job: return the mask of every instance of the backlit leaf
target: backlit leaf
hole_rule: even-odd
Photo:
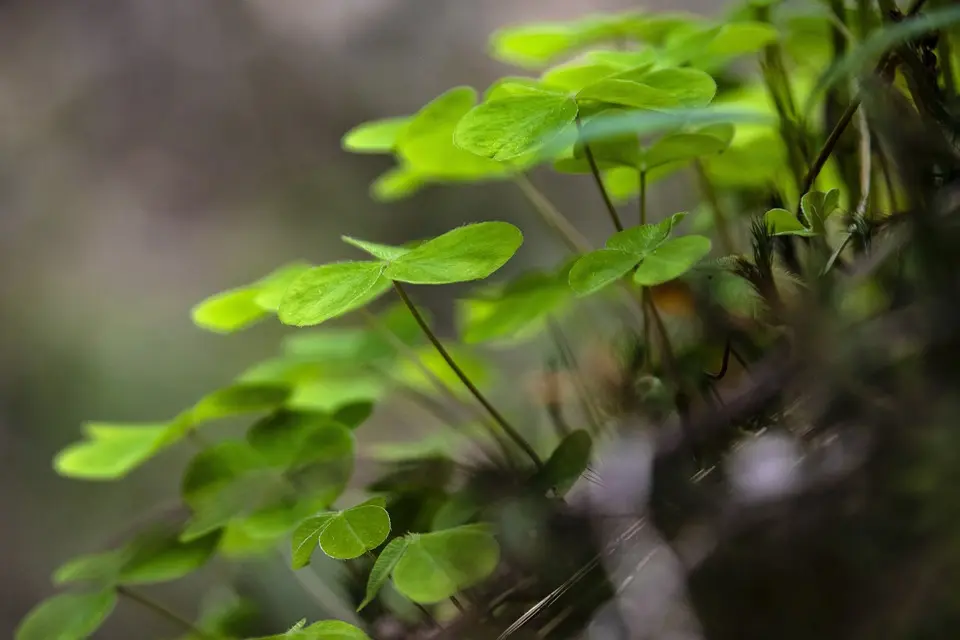
[[[381,260],[390,261],[396,259],[410,251],[410,247],[406,247],[387,245],[367,241],[346,236],[340,238],[345,242],[364,251],[372,256]]]
[[[467,526],[432,533],[408,535],[407,548],[393,570],[393,582],[398,591],[416,603],[431,604],[445,599],[468,587],[475,585],[491,575],[498,565],[500,554],[499,545],[490,533],[478,527]]]
[[[287,290],[278,310],[279,319],[285,324],[300,326],[316,325],[364,306],[384,293],[389,287],[389,282],[383,277],[384,265],[377,262],[339,262],[312,268],[296,279]]]
[[[666,241],[644,257],[634,274],[634,281],[638,284],[645,286],[651,286],[667,282],[683,275],[711,251],[711,241],[704,236],[688,235]]]
[[[330,557],[343,560],[355,558],[379,546],[386,538],[390,531],[390,520],[386,510],[380,506],[366,504],[344,510],[334,515],[321,532],[319,538],[319,545],[322,551]]]
[[[508,167],[460,148],[454,144],[454,131],[460,121],[476,104],[476,92],[470,87],[457,87],[446,92],[421,109],[404,131],[397,143],[397,152],[404,165],[426,179],[453,180],[475,180],[505,176],[508,172]]]
[[[464,115],[454,130],[454,141],[457,146],[474,154],[500,162],[515,159],[539,149],[562,133],[574,120],[577,114],[577,102],[566,96],[542,93],[519,95],[482,103]]]
[[[171,425],[154,423],[139,425],[88,423],[84,427],[85,440],[70,445],[58,453],[54,461],[54,467],[58,474],[68,477],[89,480],[113,480],[124,476],[167,446]]]
[[[587,295],[595,292],[615,282],[627,274],[637,263],[639,259],[636,255],[619,250],[607,249],[602,249],[584,255],[573,266],[569,275],[569,283],[572,289],[579,295]]]
[[[505,222],[483,222],[463,226],[427,241],[391,262],[385,267],[384,274],[387,278],[413,284],[443,284],[483,279],[495,272],[509,260],[522,244],[523,237],[519,229]]]
[[[318,546],[319,537],[334,515],[333,513],[324,513],[307,519],[299,524],[292,535],[291,540],[292,549],[291,568],[297,570],[307,566],[314,551]]]
[[[699,157],[720,152],[727,148],[729,143],[715,136],[695,133],[679,133],[666,136],[660,139],[644,152],[642,163],[647,168],[652,168],[673,162],[692,160]]]
[[[801,199],[801,210],[812,231],[819,234],[825,234],[825,221],[838,209],[840,193],[838,189],[832,189],[827,192],[813,191],[806,193]]]
[[[382,119],[364,123],[355,127],[345,134],[342,139],[342,146],[344,150],[356,153],[388,154],[394,150],[398,137],[412,119],[409,115]]]
[[[412,196],[428,183],[428,179],[420,173],[410,167],[398,166],[388,170],[376,178],[370,186],[370,195],[375,201],[384,203],[397,201]]]
[[[633,254],[639,259],[655,249],[666,241],[672,231],[686,216],[686,212],[680,212],[665,219],[659,223],[635,226],[616,233],[609,238],[606,243],[606,248]]]

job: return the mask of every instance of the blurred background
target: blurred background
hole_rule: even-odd
[[[391,161],[381,157],[348,155],[340,150],[341,134],[364,120],[410,113],[455,84],[482,88],[508,70],[485,56],[487,36],[497,27],[526,20],[574,18],[593,11],[639,8],[626,0],[459,0],[91,0],[80,2],[1,1],[0,8],[0,452],[2,463],[0,542],[0,637],[8,637],[29,608],[52,592],[49,574],[67,558],[103,548],[122,529],[176,496],[184,455],[167,454],[121,483],[84,483],[57,478],[50,465],[56,451],[78,438],[83,420],[162,421],[275,350],[282,329],[269,322],[233,339],[206,333],[191,325],[189,308],[211,293],[246,283],[291,260],[328,261],[353,255],[338,239],[343,232],[386,243],[435,234],[467,221],[501,218],[538,233],[536,217],[513,184],[427,189],[404,202],[382,206],[368,198],[368,185]],[[245,584],[264,610],[264,633],[280,631],[300,618],[322,616],[279,557],[243,569]],[[608,233],[590,177],[557,180],[540,173],[535,179],[590,238]],[[140,609],[123,603],[96,638],[170,638],[176,631]],[[191,616],[210,576],[155,588],[156,596]],[[660,183],[650,197],[657,217],[684,208],[685,177]],[[518,255],[518,266],[554,264],[561,249],[535,239]],[[719,0],[649,0],[641,8],[714,12],[723,8]],[[432,306],[442,330],[450,331],[449,292],[420,300]]]

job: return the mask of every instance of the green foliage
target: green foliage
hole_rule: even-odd
[[[580,295],[587,295],[598,291],[619,280],[632,271],[637,285],[651,286],[671,281],[685,274],[711,251],[711,241],[704,236],[690,235],[677,238],[670,237],[673,228],[685,217],[686,213],[678,213],[657,224],[641,225],[619,232],[608,239],[605,248],[586,254],[575,263],[570,271],[569,282],[572,289]]]
[[[116,605],[117,596],[111,589],[97,592],[65,593],[54,596],[35,607],[20,624],[15,633],[15,640],[84,640],[97,629],[110,614]]]
[[[392,575],[394,584],[398,591],[415,602],[426,604],[438,602],[456,594],[460,590],[471,586],[488,577],[496,568],[500,555],[499,546],[493,536],[483,528],[471,525],[458,528],[422,534],[409,534],[406,546],[393,568]]]
[[[376,201],[399,201],[428,186],[515,180],[551,229],[573,250],[562,261],[495,278],[532,232],[502,221],[479,221],[395,246],[344,235],[342,240],[363,254],[356,260],[320,264],[290,263],[254,282],[210,296],[192,308],[192,320],[201,329],[229,335],[275,316],[282,325],[313,328],[285,335],[280,351],[165,422],[85,424],[81,440],[58,453],[53,466],[63,477],[116,481],[175,445],[194,448],[180,478],[180,498],[190,515],[176,526],[136,533],[109,550],[72,559],[55,571],[53,583],[93,589],[55,596],[32,610],[17,631],[16,640],[73,640],[92,634],[132,586],[177,580],[198,571],[216,556],[232,560],[264,556],[279,546],[290,551],[293,570],[306,568],[316,548],[367,580],[359,612],[379,597],[390,612],[397,600],[429,607],[486,584],[500,565],[506,525],[489,515],[498,511],[462,475],[477,453],[503,452],[536,504],[555,504],[581,476],[589,476],[598,425],[564,424],[567,395],[581,375],[554,328],[557,320],[575,320],[581,297],[621,284],[663,312],[664,338],[644,307],[645,336],[634,399],[651,419],[677,410],[672,391],[703,388],[717,348],[698,333],[702,303],[762,349],[781,337],[778,313],[803,286],[813,287],[851,252],[846,241],[832,247],[829,218],[860,200],[865,177],[836,160],[822,98],[827,89],[846,101],[840,82],[918,36],[960,21],[956,8],[939,9],[886,27],[887,17],[864,6],[833,8],[839,15],[785,11],[778,2],[755,1],[721,22],[681,13],[630,12],[503,28],[489,40],[492,57],[529,71],[497,79],[480,97],[473,87],[454,86],[413,113],[358,124],[342,137],[343,151],[391,156],[395,163],[369,187]],[[503,415],[485,395],[501,381],[520,389],[512,374],[499,377],[481,347],[533,346],[551,338],[551,383],[534,400],[521,390],[516,404],[548,412],[560,434],[527,442],[538,421],[513,406]],[[593,214],[621,229],[596,250],[523,173],[540,165],[564,176],[591,174],[609,210]],[[439,415],[452,408],[450,428],[403,443],[360,433],[369,416],[401,394]],[[654,224],[629,225],[663,216],[647,193],[657,181],[682,171],[695,180],[703,198],[688,232],[679,231],[687,213],[677,213]],[[456,301],[456,337],[439,335],[427,310],[416,307],[405,285],[466,284]],[[237,599],[205,614],[183,639],[245,636],[249,610]],[[285,633],[264,638],[356,640],[369,636],[343,621],[302,622]],[[378,497],[350,507],[339,504],[360,455],[392,468],[361,488]],[[878,221],[897,201],[868,162],[859,171],[871,171],[871,198],[863,198],[855,222]],[[763,229],[772,235],[816,238],[793,246],[801,272],[815,264],[815,277],[787,270]],[[607,412],[590,379],[581,419]],[[200,438],[227,418],[244,436]],[[879,303],[854,299],[849,314],[860,319]],[[921,110],[909,77],[892,85]],[[732,60],[758,53],[762,73]],[[629,218],[616,204],[636,197],[640,208]],[[814,163],[819,143],[831,158],[822,168]],[[458,410],[466,403],[485,412],[463,419]],[[345,316],[361,310],[368,324],[355,326]],[[762,216],[749,245],[748,218]],[[374,308],[395,289],[399,302]],[[765,212],[774,193],[784,205]]]

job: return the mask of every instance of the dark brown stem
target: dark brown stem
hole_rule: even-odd
[[[486,398],[467,376],[455,361],[430,328],[409,297],[401,283],[393,281],[394,288],[427,338],[454,373],[474,397],[487,411],[493,419],[504,431],[516,445],[520,447],[538,469],[542,468],[543,464],[536,452],[517,430],[509,424],[506,420]]]
[[[618,214],[615,206],[609,196],[603,183],[602,176],[595,158],[589,143],[583,142],[584,151],[591,169],[591,172],[603,199],[606,208],[613,224],[617,231],[622,231],[624,228]],[[582,132],[582,123],[578,115],[576,121],[578,130]]]

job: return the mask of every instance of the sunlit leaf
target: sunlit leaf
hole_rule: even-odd
[[[579,295],[586,295],[596,292],[623,277],[636,265],[639,259],[636,255],[619,250],[607,249],[602,249],[584,255],[573,266],[569,275],[569,283],[572,289]]]
[[[322,551],[330,557],[343,560],[355,558],[379,546],[386,538],[390,531],[390,520],[386,510],[380,506],[367,504],[358,506],[338,512],[330,520],[319,535],[319,545]]]
[[[291,537],[292,554],[291,561],[291,568],[297,570],[307,566],[315,549],[317,549],[320,535],[333,517],[334,513],[324,513],[309,518],[298,525]]]
[[[635,226],[616,233],[609,238],[606,243],[606,248],[633,254],[639,259],[643,257],[665,242],[673,230],[686,216],[686,212],[681,212],[672,215],[659,223]]]
[[[590,61],[581,59],[562,64],[545,71],[540,78],[540,82],[546,87],[568,93],[574,93],[607,77],[614,75],[623,70],[621,66],[607,62],[596,60]]]
[[[78,593],[66,593],[53,596],[34,607],[21,622],[14,634],[15,640],[85,640],[99,628],[115,607],[117,598],[113,589],[100,592]]]
[[[638,284],[645,286],[651,286],[667,282],[683,275],[711,251],[711,241],[704,236],[688,235],[666,241],[644,257],[634,274],[634,281]]]
[[[340,236],[344,242],[360,249],[378,259],[387,261],[394,260],[409,252],[411,248],[407,247],[387,245],[372,242],[346,236]]]
[[[287,290],[278,310],[278,318],[285,324],[300,326],[316,325],[364,306],[384,293],[389,287],[389,282],[383,277],[384,265],[378,262],[340,262],[321,266],[308,270],[295,280]]]
[[[495,272],[509,260],[522,244],[523,237],[519,229],[505,222],[481,222],[460,227],[428,241],[387,264],[383,273],[387,278],[413,284],[443,284],[483,279]]]
[[[397,201],[412,196],[427,184],[428,179],[414,169],[406,166],[398,166],[389,169],[375,179],[370,186],[370,195],[376,201],[385,203]]]
[[[206,299],[191,310],[193,322],[198,326],[207,330],[225,333],[231,333],[247,327],[266,317],[270,314],[256,302],[259,292],[256,288],[241,288],[216,294]]]
[[[89,480],[113,480],[124,476],[167,446],[171,425],[154,423],[139,425],[88,423],[83,428],[86,440],[70,445],[58,453],[54,461],[54,467],[58,474],[68,477]]]
[[[528,95],[519,95],[482,103],[464,115],[454,130],[454,141],[457,146],[474,154],[500,162],[515,159],[540,148],[555,138],[574,121],[577,114],[577,104],[572,98],[558,94],[532,93]]]
[[[342,146],[344,150],[356,153],[363,153],[386,154],[391,153],[394,149],[399,136],[413,118],[409,116],[382,119],[368,122],[358,125],[346,133],[342,139]]]
[[[509,76],[500,78],[490,85],[484,93],[482,101],[487,102],[512,97],[530,95],[539,95],[545,93],[556,93],[558,92],[543,85],[541,81],[533,78],[518,76]]]
[[[398,140],[397,151],[404,165],[426,179],[457,180],[475,180],[502,177],[508,174],[509,167],[462,149],[454,144],[454,131],[460,121],[476,104],[476,92],[468,87],[457,87],[443,94],[421,109],[404,131]]]
[[[404,554],[409,543],[407,537],[400,537],[394,539],[382,550],[374,564],[369,575],[364,599],[357,608],[358,611],[366,607],[377,595]]]
[[[215,391],[205,396],[192,407],[178,416],[176,422],[183,426],[195,426],[201,423],[235,416],[271,410],[281,405],[290,396],[290,389],[284,385],[247,383],[237,383]]]
[[[469,393],[466,388],[437,350],[431,346],[415,350],[417,362],[407,359],[400,361],[392,372],[392,377],[401,384],[424,393],[434,395],[438,393],[434,380],[457,395]],[[471,382],[480,387],[486,386],[491,379],[492,371],[487,362],[475,353],[457,345],[445,345],[446,350]],[[425,375],[424,368],[429,372],[430,376]]]
[[[453,529],[423,534],[409,534],[407,548],[393,569],[393,582],[398,591],[415,602],[423,604],[435,603],[454,595],[460,590],[475,585],[491,575],[496,568],[500,557],[499,545],[490,533],[478,527],[467,526]]]
[[[728,146],[729,142],[715,136],[695,133],[678,133],[662,137],[643,153],[642,165],[647,168],[652,168],[673,162],[692,160],[699,157],[721,152]]]

